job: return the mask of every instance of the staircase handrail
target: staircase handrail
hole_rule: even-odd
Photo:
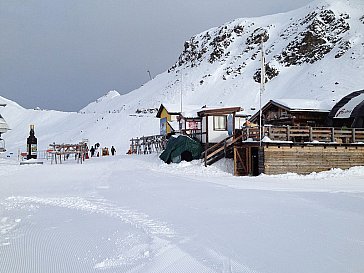
[[[242,139],[243,135],[239,135],[238,137],[235,137],[235,133],[234,135],[228,137],[218,143],[207,149],[203,152],[205,165],[206,167],[207,161],[207,160],[214,156],[220,152],[226,149],[235,143],[239,140]],[[230,142],[227,141],[230,139],[232,138],[234,139]],[[207,153],[210,151],[212,150],[214,151],[209,154]],[[222,147],[219,147],[220,146]],[[220,148],[217,148],[218,147]]]

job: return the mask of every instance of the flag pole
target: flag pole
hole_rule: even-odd
[[[260,84],[259,101],[259,109],[260,107],[259,114],[259,130],[260,146],[262,146],[263,129],[262,122],[262,93],[264,92],[265,88],[265,57],[263,40],[263,36],[262,35],[261,42],[261,80]]]
[[[181,79],[180,92],[180,111],[182,115],[183,107],[183,80],[182,67],[181,70],[181,74],[180,81]]]

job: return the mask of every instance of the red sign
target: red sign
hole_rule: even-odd
[[[188,124],[188,129],[198,129],[198,122],[194,121],[189,121]]]

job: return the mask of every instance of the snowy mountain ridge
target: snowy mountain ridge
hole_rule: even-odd
[[[3,137],[6,142],[6,146],[8,151],[16,154],[20,151],[26,151],[26,140],[29,135],[29,125],[35,125],[35,134],[38,139],[38,150],[46,150],[51,143],[77,143],[83,140],[88,140],[91,146],[98,141],[103,146],[111,147],[113,144],[119,152],[127,151],[129,144],[129,140],[133,137],[137,136],[157,134],[159,131],[159,122],[155,115],[147,114],[130,114],[126,111],[110,112],[104,108],[96,108],[99,112],[94,111],[87,113],[65,112],[50,110],[46,110],[26,109],[0,96],[0,102],[8,105],[0,110],[1,114],[7,122],[10,129]],[[99,103],[107,103],[111,99],[106,97]],[[100,105],[95,103],[97,107]]]
[[[89,113],[102,112],[109,111],[105,109],[109,109],[108,104],[112,103],[113,100],[115,100],[120,97],[120,93],[118,91],[114,90],[110,91],[106,94],[98,99],[96,101],[92,102],[80,111],[80,112],[85,113]],[[114,109],[115,113],[117,111],[121,112],[120,111],[124,109],[121,107],[120,109],[116,110]]]

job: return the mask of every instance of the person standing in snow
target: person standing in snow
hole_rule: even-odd
[[[116,148],[115,150],[114,146],[111,147],[111,152],[112,156],[114,156],[116,152]]]
[[[95,151],[95,150],[93,146],[92,145],[90,149],[91,157],[94,157]]]

